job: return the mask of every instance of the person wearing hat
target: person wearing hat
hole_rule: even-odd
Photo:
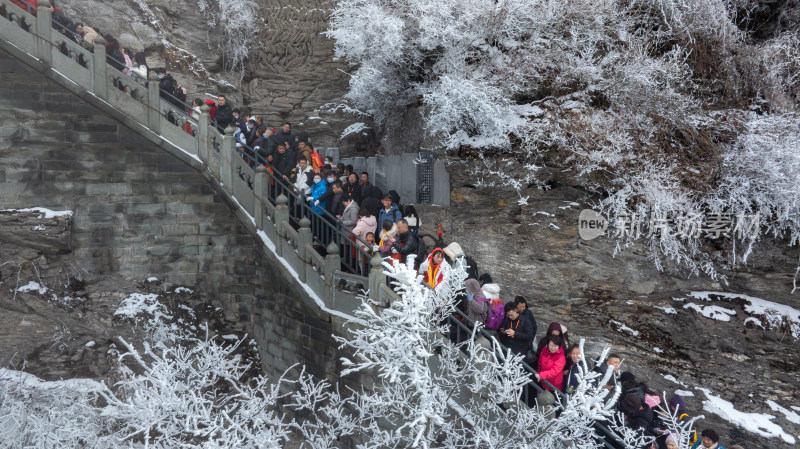
[[[399,223],[403,216],[399,209],[397,205],[393,203],[392,197],[387,192],[382,199],[382,207],[379,213],[377,223],[383,223],[385,219],[395,223]]]
[[[643,402],[638,394],[634,393],[629,393],[623,397],[620,404],[620,408],[625,417],[626,426],[631,429],[636,430],[641,429],[644,435],[656,437],[659,434],[655,428],[655,419],[653,411],[648,405]]]
[[[469,278],[478,279],[478,274],[477,265],[474,260],[466,256],[460,245],[456,242],[453,242],[443,248],[445,254],[451,263],[451,267],[454,269],[461,267],[467,272]]]
[[[645,402],[645,393],[642,387],[637,385],[636,378],[634,374],[628,371],[622,372],[618,379],[621,385],[621,390],[622,392],[620,397],[623,398],[630,393],[634,393],[638,395],[643,403]]]
[[[677,449],[679,448],[677,438],[671,433],[666,436],[665,442],[666,446],[666,449]]]

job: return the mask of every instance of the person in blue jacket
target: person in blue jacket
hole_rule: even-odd
[[[328,188],[327,183],[323,182],[320,173],[314,173],[313,183],[311,187],[311,195],[306,198],[310,203],[312,210],[322,215],[326,205],[324,200],[319,202],[319,198],[323,196],[327,192]]]

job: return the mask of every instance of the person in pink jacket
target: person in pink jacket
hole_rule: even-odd
[[[542,351],[539,357],[538,364],[539,369],[536,377],[537,381],[547,381],[559,390],[563,390],[563,382],[564,378],[563,373],[566,362],[564,351],[562,344],[562,337],[559,335],[549,335],[546,350]],[[543,383],[542,387],[548,390],[553,390],[549,385]]]
[[[361,207],[358,212],[358,221],[351,232],[362,240],[366,241],[366,235],[371,232],[374,232],[377,224],[374,215],[373,217],[365,207]]]

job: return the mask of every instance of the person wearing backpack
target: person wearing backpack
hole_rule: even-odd
[[[497,333],[499,341],[514,353],[524,355],[530,346],[533,339],[531,332],[531,326],[529,320],[521,318],[513,301],[504,305],[505,317]]]
[[[485,325],[488,322],[490,309],[490,303],[480,286],[479,282],[475,279],[467,279],[465,283],[465,287],[467,294],[467,315],[474,321]]]

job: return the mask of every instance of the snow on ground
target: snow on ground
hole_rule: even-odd
[[[705,317],[724,322],[730,321],[732,315],[736,315],[736,311],[718,306],[710,305],[705,306],[692,303],[688,303],[682,308],[694,310]]]
[[[693,392],[686,390],[675,390],[675,394],[680,396],[683,397],[691,397],[695,396]]]
[[[0,210],[0,212],[36,212],[41,214],[36,218],[43,219],[41,218],[50,219],[57,217],[72,216],[73,214],[72,210],[56,211],[41,207],[31,207],[33,208],[15,209],[6,209]]]
[[[233,334],[225,334],[227,335],[222,335],[221,338],[227,340],[237,340],[239,339],[237,335]]]
[[[615,320],[611,320],[610,322],[617,325],[619,329],[619,330],[627,332],[633,335],[634,336],[638,336],[639,332],[627,326],[620,322]]]
[[[48,289],[44,286],[34,281],[30,281],[26,285],[18,287],[16,290],[18,292],[30,292],[34,291],[39,293],[37,294],[45,294]]]
[[[146,280],[146,282],[157,282],[159,281],[157,277],[148,277]]]
[[[0,368],[0,383],[14,382],[18,382],[27,388],[45,390],[55,390],[66,389],[72,391],[81,391],[88,392],[105,390],[107,388],[102,383],[89,379],[73,379],[54,381],[44,381],[33,375],[21,371],[17,371]]]
[[[661,310],[667,314],[677,314],[677,310],[671,307],[654,306],[654,308]]]
[[[780,412],[784,415],[787,420],[795,424],[800,424],[800,415],[793,411],[787,409],[781,406],[775,402],[771,400],[767,400],[766,402],[770,407],[774,411]],[[791,407],[798,410],[798,407],[793,407]]]
[[[707,399],[702,402],[705,411],[716,414],[732,424],[739,426],[750,432],[758,434],[766,438],[775,438],[779,437],[785,442],[792,445],[796,442],[795,438],[787,433],[778,425],[772,422],[776,417],[772,415],[759,413],[747,413],[736,410],[732,403],[712,394],[710,390],[696,386],[695,389],[701,391],[706,395]]]
[[[174,291],[174,293],[181,293],[185,292],[190,294],[194,291],[186,287],[177,287]]]
[[[688,389],[690,387],[684,383],[679,381],[673,376],[669,374],[661,376],[667,380]]]
[[[744,306],[746,312],[749,314],[763,317],[770,328],[780,328],[784,325],[788,325],[792,336],[796,339],[800,339],[800,310],[794,308],[790,306],[742,294],[721,292],[704,291],[690,292],[689,296],[693,298],[705,301],[712,301],[714,296],[730,300],[742,299],[749,303]]]
[[[133,293],[122,301],[118,309],[114,312],[114,316],[122,316],[131,319],[135,319],[138,314],[147,313],[156,317],[172,318],[167,314],[168,310],[167,307],[158,301],[158,294],[151,294]]]

